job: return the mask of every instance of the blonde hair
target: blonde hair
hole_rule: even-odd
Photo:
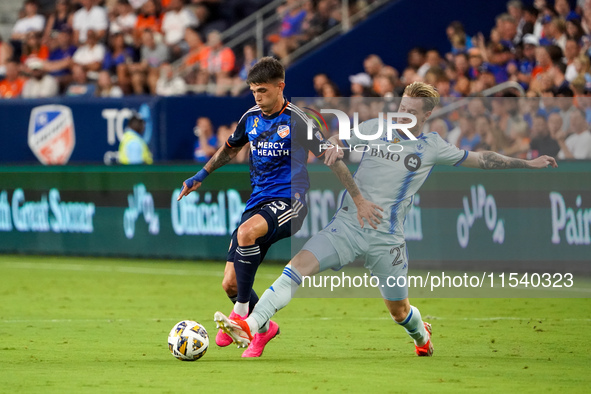
[[[432,111],[434,107],[438,105],[440,100],[440,95],[437,91],[433,86],[423,82],[417,81],[405,87],[403,94],[409,97],[420,98],[426,98],[423,102],[423,108],[425,112]]]

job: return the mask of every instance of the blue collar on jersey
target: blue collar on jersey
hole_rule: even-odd
[[[264,118],[262,119],[270,120],[275,118],[281,115],[285,110],[289,104],[289,101],[284,97],[283,96],[284,101],[284,105],[283,105],[281,110],[268,116],[263,114],[261,110],[261,116]]]

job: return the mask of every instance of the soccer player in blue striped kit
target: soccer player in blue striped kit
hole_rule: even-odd
[[[365,153],[354,176],[354,180],[366,197],[380,206],[390,216],[372,229],[361,229],[354,220],[356,211],[349,195],[345,195],[340,207],[332,221],[321,231],[312,237],[285,268],[282,274],[264,294],[252,313],[247,319],[229,319],[220,312],[216,312],[216,319],[237,344],[248,344],[251,339],[251,333],[264,324],[279,310],[287,305],[302,282],[302,276],[310,276],[328,269],[340,269],[358,258],[365,258],[365,266],[379,281],[378,287],[392,319],[406,330],[415,343],[415,351],[418,356],[430,356],[434,353],[431,338],[431,324],[423,322],[419,309],[409,304],[407,282],[399,286],[390,285],[389,279],[406,278],[408,269],[408,252],[406,248],[403,231],[404,219],[413,202],[414,195],[425,181],[434,165],[461,166],[483,169],[538,168],[557,167],[556,161],[550,156],[541,156],[533,160],[514,159],[490,151],[472,152],[459,149],[447,143],[436,133],[422,133],[424,124],[439,101],[439,94],[432,86],[422,82],[416,82],[406,87],[398,111],[414,115],[418,122],[408,129],[416,139],[412,139],[398,131],[391,142],[387,137],[387,121],[383,119],[372,119],[360,125],[358,130],[365,136],[378,135],[382,147],[388,148],[385,155],[371,150]],[[329,139],[335,144],[352,146],[367,145],[367,141],[356,135],[345,141]],[[333,148],[328,150],[326,163],[330,165],[338,156],[338,150]],[[397,123],[410,124],[410,118],[399,117]],[[404,149],[388,149],[395,144],[401,145]]]
[[[306,165],[309,150],[317,157],[323,156],[327,142],[319,131],[314,132],[314,139],[307,140],[308,118],[301,109],[291,103],[283,96],[285,73],[283,65],[276,59],[265,57],[258,61],[249,72],[247,80],[256,102],[241,118],[236,129],[226,142],[197,174],[185,181],[178,199],[198,189],[205,178],[215,170],[231,161],[246,144],[250,144],[250,172],[252,191],[239,225],[232,235],[222,286],[234,305],[230,318],[246,318],[259,300],[253,286],[257,269],[271,245],[279,240],[290,236],[299,230],[307,213],[305,195],[310,185]],[[331,167],[353,198],[359,213],[357,217],[362,227],[365,219],[374,228],[379,221],[381,208],[363,198],[346,165],[341,161],[336,161]],[[279,333],[279,326],[270,320],[258,328],[242,357],[260,357],[266,344]],[[216,344],[223,347],[232,343],[232,338],[221,330],[216,334]]]

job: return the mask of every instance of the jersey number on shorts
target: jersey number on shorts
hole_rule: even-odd
[[[404,248],[404,245],[402,245],[398,247],[394,247],[390,250],[390,254],[394,254],[394,252],[396,252],[396,256],[392,263],[393,266],[395,266],[402,263],[404,261],[399,259],[401,255],[401,249]]]
[[[278,209],[279,210],[282,211],[286,209],[288,206],[289,205],[284,202],[280,201],[274,201],[273,203],[269,204],[269,208],[276,214]]]

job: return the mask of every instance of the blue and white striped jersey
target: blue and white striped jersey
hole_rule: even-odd
[[[384,120],[372,119],[359,125],[359,130],[362,135],[374,135],[379,131],[379,121],[384,122],[382,138],[371,141],[367,141],[359,138],[352,131],[352,137],[343,143],[351,147],[357,146],[357,151],[365,151],[354,177],[356,183],[365,198],[381,206],[385,210],[382,214],[384,217],[378,227],[378,231],[394,234],[398,243],[404,243],[403,224],[406,215],[412,204],[413,197],[426,180],[432,169],[436,164],[453,166],[459,166],[467,156],[467,151],[461,150],[445,141],[435,132],[420,135],[416,140],[410,140],[401,132],[394,130],[392,134],[393,141],[388,141],[386,135],[387,127]],[[345,193],[339,209],[336,215],[350,220],[353,225],[359,226],[357,219],[357,209],[349,194]]]

